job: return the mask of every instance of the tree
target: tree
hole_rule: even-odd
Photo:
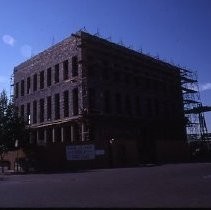
[[[26,124],[23,118],[19,117],[17,111],[17,110],[13,102],[8,100],[5,89],[0,94],[0,160],[3,164],[5,155],[10,151],[15,149],[15,142],[18,140],[19,145],[17,146],[21,147],[25,146],[27,141],[28,133],[28,129],[26,128]],[[2,163],[2,173],[4,173],[4,167]]]

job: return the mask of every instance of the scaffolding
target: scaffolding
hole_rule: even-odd
[[[183,68],[180,68],[181,81],[183,97],[184,110],[186,121],[186,127],[188,142],[198,140],[204,141],[207,140],[208,136],[208,132],[204,115],[204,111],[205,112],[211,111],[211,107],[209,106],[203,106],[201,102],[199,89],[197,77],[197,73]]]

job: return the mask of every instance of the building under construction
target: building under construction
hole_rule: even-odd
[[[185,85],[194,83],[193,78],[187,78],[188,71],[176,66],[101,38],[96,35],[91,35],[83,31],[79,31],[75,34],[26,61],[14,68],[14,94],[15,102],[20,114],[28,121],[31,134],[29,140],[32,145],[38,145],[43,148],[44,154],[40,155],[48,164],[69,167],[78,165],[100,167],[129,165],[149,161],[177,160],[184,157],[186,152],[186,127],[188,111],[195,107],[190,107],[184,111],[184,104],[195,104],[194,100],[184,95],[191,89]]]

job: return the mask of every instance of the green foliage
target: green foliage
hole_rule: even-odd
[[[18,147],[22,147],[27,144],[26,143],[28,135],[28,131],[26,128],[26,124],[22,118],[18,116],[18,114],[13,102],[9,102],[5,91],[3,90],[0,95],[0,156],[1,160],[3,160],[4,156],[7,152],[16,148],[15,143],[18,139]]]

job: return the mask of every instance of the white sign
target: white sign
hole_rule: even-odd
[[[70,146],[66,146],[66,156],[67,160],[88,160],[95,159],[95,145],[68,145]]]
[[[104,155],[105,154],[105,150],[96,150],[95,153],[97,155]]]

